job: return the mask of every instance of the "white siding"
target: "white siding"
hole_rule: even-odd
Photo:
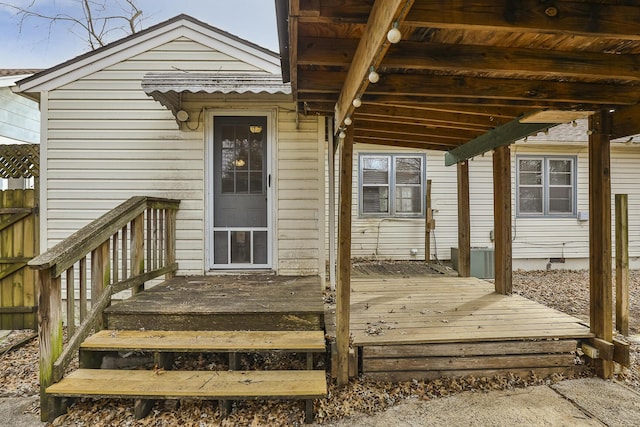
[[[145,195],[181,199],[177,222],[177,258],[181,274],[200,274],[204,273],[205,173],[205,138],[203,110],[241,108],[278,110],[277,101],[264,102],[269,98],[261,95],[229,96],[222,102],[214,97],[188,96],[185,105],[192,118],[188,125],[195,130],[180,129],[170,112],[143,92],[140,81],[147,72],[184,70],[193,71],[264,72],[258,68],[188,39],[181,38],[152,49],[49,92],[46,200],[47,212],[46,234],[48,248],[133,195]],[[280,251],[274,259],[279,261],[275,266],[284,274],[318,274],[320,240],[318,236],[317,215],[321,193],[316,183],[315,191],[304,186],[323,181],[318,175],[317,118],[300,121],[300,131],[295,130],[295,114],[288,112],[295,106],[288,102],[278,125],[278,154],[284,158],[277,162],[279,191],[276,205],[278,233]],[[298,181],[297,170],[308,172],[310,182]],[[299,191],[304,191],[304,204],[294,200]],[[302,247],[298,241],[303,241],[305,251],[294,252]]]
[[[0,87],[0,144],[31,143],[39,143],[39,131],[40,115],[37,103],[24,97],[13,93],[9,87]]]
[[[550,258],[566,258],[566,264],[552,264],[550,268],[588,268],[588,221],[581,221],[575,218],[520,218],[516,216],[516,155],[564,155],[577,157],[577,211],[588,212],[588,150],[585,144],[572,143],[563,145],[520,143],[512,145],[512,227],[514,268],[546,268]],[[392,259],[424,259],[424,219],[370,218],[360,218],[358,212],[358,153],[412,151],[356,144],[354,151],[353,171],[354,175],[352,221],[352,257],[374,257]],[[432,205],[436,228],[432,233],[431,244],[432,257],[442,260],[450,259],[450,247],[457,247],[457,200],[456,167],[444,167],[444,153],[427,151],[427,179],[432,180]],[[640,146],[634,145],[613,144],[611,156],[612,198],[612,209],[616,192],[629,194],[629,244],[631,266],[640,267],[640,239],[636,238],[640,232],[640,188],[637,184],[640,180]],[[491,152],[469,161],[471,220],[471,247],[494,247],[490,236],[493,229],[493,185]],[[410,252],[412,248],[419,250],[415,257]]]

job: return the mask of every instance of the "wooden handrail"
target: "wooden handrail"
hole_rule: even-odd
[[[91,223],[82,228],[47,251],[31,260],[28,264],[31,268],[40,270],[49,268],[53,269],[54,278],[58,276],[81,258],[96,248],[108,238],[143,212],[148,208],[159,209],[170,209],[177,210],[180,200],[155,198],[143,196],[136,196],[129,199]]]
[[[29,266],[39,271],[39,305],[38,312],[40,347],[40,379],[41,417],[43,421],[51,421],[57,414],[57,409],[45,391],[48,386],[60,380],[81,343],[93,331],[101,328],[104,309],[110,305],[112,294],[129,289],[134,293],[142,289],[145,282],[163,275],[167,278],[172,277],[178,269],[175,256],[176,216],[180,200],[137,196],[131,198],[62,241],[49,250],[30,261]],[[64,279],[67,289],[67,321],[69,337],[67,348],[63,349],[62,324],[62,297],[61,288]],[[80,296],[80,323],[76,329],[75,307],[75,291],[76,287]],[[87,313],[87,295],[91,292],[91,310]],[[86,262],[89,255],[91,263]]]

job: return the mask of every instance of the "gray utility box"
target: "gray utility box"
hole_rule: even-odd
[[[470,272],[471,276],[483,279],[491,279],[495,277],[494,248],[486,248],[472,247],[470,255]],[[458,248],[452,246],[451,251],[451,255],[452,267],[458,272]]]

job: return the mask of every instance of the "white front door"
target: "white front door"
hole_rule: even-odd
[[[225,116],[213,116],[212,122],[213,127],[211,148],[212,154],[208,156],[210,185],[209,258],[209,266],[213,269],[240,269],[269,268],[271,264],[271,234],[269,226],[269,133],[267,116]]]

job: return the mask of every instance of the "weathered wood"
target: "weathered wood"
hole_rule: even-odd
[[[458,207],[458,260],[457,271],[461,277],[469,277],[470,275],[471,232],[470,217],[469,175],[469,165],[468,161],[457,162],[457,185]]]
[[[54,361],[52,365],[53,369],[53,381],[56,382],[64,375],[64,371],[71,361],[78,353],[81,344],[90,334],[92,330],[97,330],[101,329],[102,323],[102,313],[105,307],[109,304],[113,291],[111,286],[108,286],[102,293],[99,299],[96,299],[92,306],[91,314],[81,323],[76,332],[69,340],[64,349]]]
[[[627,194],[615,194],[615,219],[616,223],[615,228],[616,258],[616,307],[615,311],[616,321],[616,328],[621,334],[625,336],[629,335],[629,256],[628,233],[628,198]]]
[[[57,358],[62,353],[63,339],[61,313],[61,282],[60,277],[53,277],[51,268],[39,271],[39,299],[38,322],[38,333],[40,349],[39,375],[40,389],[40,412],[42,421],[49,421],[54,411],[52,400],[47,396],[46,388],[55,381],[53,365]]]
[[[92,251],[91,256],[91,301],[92,311],[94,311],[94,307],[101,298],[106,287],[110,285],[110,271],[109,248],[110,243],[108,239],[101,245]],[[102,319],[96,320],[96,328],[101,329],[104,327]]]
[[[112,350],[125,351],[210,352],[249,352],[278,350],[292,352],[325,352],[324,332],[320,330],[312,331],[179,331],[129,330],[102,330],[84,340],[80,347],[85,350],[108,351]]]
[[[591,346],[598,350],[599,354],[598,359],[605,361],[609,361],[613,360],[614,351],[614,347],[613,343],[605,340],[595,337],[588,340],[587,341]]]
[[[614,349],[613,358],[615,362],[625,367],[630,367],[631,363],[630,354],[630,344],[615,338],[613,340]]]
[[[363,359],[393,357],[431,357],[456,356],[460,357],[519,354],[554,353],[569,353],[577,350],[577,340],[545,340],[541,341],[501,341],[493,342],[461,343],[397,345],[378,346],[374,345],[362,347]]]
[[[379,371],[411,371],[422,370],[427,371],[450,370],[461,370],[470,369],[477,370],[539,368],[556,367],[572,367],[575,363],[575,355],[570,354],[542,354],[508,355],[474,356],[461,357],[387,358],[365,359],[363,367],[364,373]]]
[[[166,234],[165,243],[166,259],[165,261],[167,265],[175,264],[176,260],[176,224],[177,212],[174,210],[169,210],[166,214]],[[168,280],[175,276],[175,271],[171,271],[173,272],[169,272],[165,275],[165,279]]]
[[[338,232],[338,284],[336,294],[336,320],[337,330],[336,337],[338,361],[337,380],[339,386],[347,385],[349,378],[349,371],[348,358],[350,342],[350,330],[349,326],[350,306],[351,254],[351,233],[353,154],[353,127],[349,127],[346,132],[346,136],[340,143],[340,190]]]
[[[431,196],[432,180],[427,180],[426,184],[425,201],[425,237],[424,242],[425,262],[429,263],[431,259],[431,231],[434,224],[433,223],[432,205]]]
[[[640,105],[635,105],[627,106],[617,109],[612,115],[611,135],[611,139],[623,138],[640,134],[640,124],[638,120],[640,116]]]
[[[150,412],[154,405],[156,401],[155,399],[136,399],[134,403],[134,417],[136,420],[141,419],[147,416]]]
[[[343,126],[344,119],[350,115],[354,109],[352,102],[354,98],[365,91],[370,83],[367,77],[371,66],[375,70],[382,61],[390,45],[385,36],[394,22],[400,24],[413,4],[413,0],[377,0],[373,4],[366,27],[354,54],[337,103],[335,107],[334,127],[336,131]]]
[[[66,293],[67,323],[67,332],[68,336],[72,336],[75,332],[76,327],[75,318],[75,282],[74,267],[68,269],[66,273]]]
[[[81,324],[86,318],[87,316],[87,265],[86,267],[87,261],[86,257],[84,257],[79,260],[79,299],[80,303],[79,311],[80,317],[79,319]]]
[[[140,213],[131,221],[131,243],[130,247],[131,253],[131,276],[134,277],[139,275],[144,272],[145,268],[144,253],[144,214]],[[143,285],[138,286],[133,288],[131,293],[135,294],[143,289]]]
[[[589,222],[590,316],[590,327],[596,337],[609,343],[613,340],[612,308],[612,285],[611,204],[610,145],[609,139],[611,120],[610,112],[602,110],[589,117]],[[610,378],[613,374],[613,363],[609,360],[599,359],[595,361],[597,375],[603,378]]]
[[[493,177],[494,199],[494,225],[495,247],[495,291],[500,294],[509,295],[512,293],[512,240],[511,217],[511,164],[510,149],[508,145],[504,145],[495,149],[493,156]]]
[[[273,399],[311,399],[325,397],[328,392],[324,370],[266,371],[168,371],[158,374],[150,370],[135,370],[79,369],[65,377],[62,381],[48,387],[47,393],[57,396],[111,397],[116,396],[120,398],[152,398],[175,399],[187,398],[198,399],[229,399],[238,400],[262,398]]]
[[[134,218],[145,211],[148,206],[165,205],[169,209],[177,209],[179,204],[178,200],[170,200],[156,199],[140,196],[131,198],[75,233],[43,254],[35,258],[28,264],[33,268],[40,269],[53,268],[54,275],[59,275],[79,259],[96,248]]]

